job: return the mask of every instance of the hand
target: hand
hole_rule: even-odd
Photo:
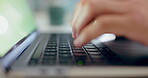
[[[77,39],[73,43],[77,46],[82,46],[87,43],[91,41],[93,39],[103,34],[108,33],[112,33],[117,35],[118,36],[123,36],[129,39],[137,41],[145,44],[148,45],[148,0],[81,0],[78,4],[72,21],[73,29],[73,34],[72,36]]]

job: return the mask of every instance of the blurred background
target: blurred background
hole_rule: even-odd
[[[37,27],[40,32],[47,33],[55,31],[60,31],[71,32],[71,21],[75,6],[76,6],[76,3],[80,0],[28,0],[28,2],[32,10],[36,21]]]

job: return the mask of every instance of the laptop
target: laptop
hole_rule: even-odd
[[[71,33],[51,33],[45,34],[40,32],[36,30],[35,24],[32,13],[25,0],[1,0],[0,3],[0,64],[2,69],[6,76],[15,78],[20,77],[26,78],[27,77],[31,77],[29,78],[36,77],[78,77],[115,77],[148,77],[148,47],[130,40],[125,39],[121,37],[120,38],[113,36],[107,36],[100,38],[95,39],[91,41],[91,42],[80,48],[74,46],[73,41],[74,40],[71,36]]]

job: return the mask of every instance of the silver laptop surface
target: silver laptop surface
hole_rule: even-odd
[[[54,33],[45,34],[41,33],[36,30],[35,23],[31,12],[25,0],[1,0],[0,3],[0,64],[3,70],[8,77],[36,77],[148,77],[148,47],[142,45],[138,43],[121,38],[116,38],[114,37],[111,41],[109,36],[107,36],[102,39],[96,39],[87,44],[83,47],[79,48],[73,45],[73,40],[70,33],[66,34],[62,33],[58,34]]]

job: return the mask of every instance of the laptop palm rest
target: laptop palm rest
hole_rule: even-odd
[[[145,46],[135,42],[127,40],[115,40],[113,41],[105,42],[104,44],[107,46],[114,52],[123,59],[129,64],[136,65],[148,65],[148,47]]]

